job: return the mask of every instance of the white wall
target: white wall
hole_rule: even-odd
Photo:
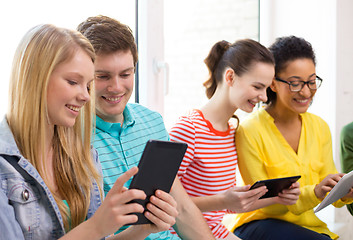
[[[353,76],[353,46],[352,42],[353,36],[353,27],[352,29],[353,16],[351,13],[353,9],[353,1],[349,0],[260,0],[260,42],[268,46],[274,41],[276,37],[294,35],[305,38],[312,44],[316,54],[317,60],[317,74],[324,79],[322,87],[318,90],[313,104],[308,110],[322,117],[329,125],[332,133],[334,157],[337,168],[340,172],[339,153],[339,134],[343,125],[349,122],[353,121],[353,110],[351,106],[353,102],[353,82],[351,79]],[[329,224],[330,229],[341,235],[340,239],[353,239],[352,219],[345,207],[340,209],[335,209],[331,206],[319,212],[318,216]]]
[[[337,129],[336,134],[338,135],[341,128],[346,124],[353,121],[353,110],[352,106],[353,100],[353,34],[353,26],[352,28],[353,18],[352,14],[353,6],[353,1],[349,0],[338,0],[336,12],[337,12],[336,23],[336,64],[335,62],[336,70],[336,103],[335,116]],[[336,146],[338,149],[338,144]]]
[[[353,26],[352,28],[353,18],[352,14],[353,6],[353,1],[349,0],[337,0],[336,15],[337,13],[336,22],[336,64],[335,62],[336,69],[336,108],[335,110],[336,128],[335,134],[337,139],[335,143],[336,150],[336,159],[339,160],[339,136],[341,128],[346,124],[353,121],[353,110],[352,106],[353,100],[353,80],[352,82],[353,74]],[[341,239],[353,239],[353,218],[344,207],[335,211],[335,221],[344,224],[344,228],[340,230],[342,232]],[[337,163],[336,165],[341,165]]]

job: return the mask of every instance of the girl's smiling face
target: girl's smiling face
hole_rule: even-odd
[[[297,113],[302,113],[306,112],[310,105],[317,90],[312,90],[306,85],[298,92],[292,92],[290,89],[288,84],[278,81],[273,81],[271,88],[275,93],[276,91],[277,99],[275,105],[288,110],[289,111]],[[316,78],[315,65],[312,59],[304,58],[299,58],[301,59],[296,59],[287,63],[286,67],[279,73],[277,77],[284,80],[288,82],[295,81],[304,81],[313,80]]]
[[[253,65],[247,73],[245,73],[241,76],[235,76],[234,83],[231,88],[230,93],[230,100],[233,104],[236,109],[240,109],[246,112],[252,112],[255,105],[259,102],[263,101],[263,102],[267,101],[266,90],[272,82],[274,75],[274,66],[271,64],[259,62]]]
[[[47,94],[47,104],[49,123],[52,124],[61,126],[72,127],[75,123],[76,118],[79,114],[80,109],[84,106],[84,104],[90,100],[89,88],[94,79],[94,65],[91,58],[81,49],[77,49],[72,58],[68,61],[66,61],[58,65],[52,73],[49,80]]]

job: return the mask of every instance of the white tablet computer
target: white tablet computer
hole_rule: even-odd
[[[332,189],[329,193],[315,210],[315,213],[319,211],[343,197],[348,193],[353,186],[353,171],[351,171],[343,176],[339,181]]]

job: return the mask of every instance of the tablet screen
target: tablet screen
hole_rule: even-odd
[[[292,184],[293,183],[297,181],[301,176],[297,175],[299,176],[295,176],[280,178],[270,179],[258,181],[253,184],[250,189],[258,188],[258,187],[262,186],[266,186],[268,190],[260,199],[264,198],[268,198],[278,196],[278,193],[285,189],[289,188]]]
[[[144,191],[147,196],[146,200],[133,200],[136,202],[140,203],[145,209],[150,197],[154,194],[157,189],[159,189],[169,193],[187,148],[187,144],[185,143],[167,141],[153,140],[149,140],[146,145],[138,166],[139,170],[137,174],[133,178],[129,189],[139,189]],[[134,223],[135,224],[151,223],[143,214],[135,213],[139,218],[138,222]]]

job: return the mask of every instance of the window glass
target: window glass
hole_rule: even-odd
[[[165,60],[169,66],[169,93],[165,96],[163,116],[168,130],[179,116],[184,114],[193,108],[198,108],[205,104],[208,100],[202,83],[208,79],[208,71],[203,61],[208,54],[211,48],[217,41],[224,40],[232,42],[242,38],[250,38],[258,41],[259,9],[258,0],[220,0],[216,1],[212,0],[180,0],[176,1],[164,1]],[[237,112],[240,117],[245,113]]]
[[[2,74],[0,81],[0,117],[6,113],[8,98],[8,85],[13,56],[16,48],[20,40],[28,30],[38,24],[49,23],[61,27],[75,29],[79,23],[83,21],[88,17],[98,15],[106,15],[114,18],[130,26],[135,33],[135,1],[117,0],[105,0],[101,1],[85,0],[64,0],[58,1],[36,0],[27,1],[21,0],[13,0],[9,1],[0,1],[0,25],[1,29],[0,48],[1,57],[0,60],[0,71]]]

